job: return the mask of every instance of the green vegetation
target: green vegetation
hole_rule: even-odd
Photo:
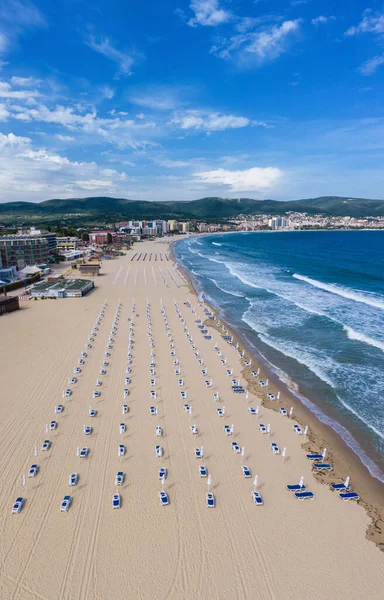
[[[53,225],[67,235],[79,234],[72,227],[83,225],[95,225],[130,219],[176,219],[216,220],[234,218],[241,214],[260,214],[283,215],[290,211],[305,212],[311,215],[320,213],[331,216],[349,216],[353,217],[376,216],[384,216],[384,201],[366,199],[327,196],[323,197],[282,202],[271,200],[257,200],[245,198],[237,199],[225,199],[217,197],[209,197],[191,201],[150,202],[104,197],[92,197],[80,199],[53,199],[39,203],[21,202],[0,203],[0,222],[6,225],[17,223]]]

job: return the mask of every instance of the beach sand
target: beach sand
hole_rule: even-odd
[[[344,502],[312,476],[311,466],[302,448],[303,439],[292,432],[292,421],[262,406],[259,417],[249,415],[248,406],[260,403],[251,391],[248,399],[231,391],[231,383],[214,350],[214,342],[205,340],[194,322],[196,316],[185,303],[188,298],[203,318],[195,297],[166,257],[170,247],[163,241],[138,243],[124,258],[103,262],[102,275],[95,279],[96,289],[82,299],[28,301],[20,311],[0,318],[1,371],[0,470],[1,567],[0,600],[88,600],[232,598],[237,599],[320,599],[335,596],[341,599],[383,598],[384,560],[382,552],[364,536],[371,520],[362,506]],[[106,297],[109,306],[70,399],[61,397]],[[119,298],[122,306],[117,336],[98,400],[92,397]],[[128,415],[121,415],[132,300],[136,303],[135,331]],[[155,346],[157,401],[150,400],[150,352],[145,314],[147,298],[150,303]],[[185,386],[179,388],[159,301],[164,301]],[[238,353],[212,329],[212,334],[234,372],[245,383]],[[203,376],[174,307],[176,300],[208,370],[208,377]],[[316,497],[313,501],[299,502],[284,488],[287,483],[298,483],[300,475]],[[111,504],[116,471],[125,471],[121,510],[113,510]],[[207,480],[199,477],[198,466],[203,463],[211,475],[216,508],[206,508]],[[161,465],[169,469],[165,485],[170,501],[170,506],[160,507],[158,470]],[[244,463],[251,467],[252,479],[244,479],[241,470],[242,458],[232,452],[231,440],[245,448]],[[37,476],[22,487],[22,477],[35,461],[41,467]],[[256,507],[251,498],[254,475],[265,506]],[[269,450],[272,440],[288,450],[284,461]],[[60,502],[65,494],[74,496],[69,513],[60,513]],[[16,496],[27,498],[20,515],[10,514]],[[179,391],[187,390],[187,400],[193,408],[192,418],[185,412]],[[72,471],[80,473],[79,485],[70,489],[67,478]],[[77,445],[91,448],[88,459],[76,457]],[[46,435],[45,424],[56,418],[59,429]],[[270,437],[258,433],[259,422],[270,424]],[[52,450],[41,453],[41,444],[46,437],[52,440]],[[204,459],[195,459],[193,447],[204,446]],[[224,435],[223,424],[235,425],[233,437]],[[157,442],[165,449],[162,460],[154,455]],[[126,444],[126,456],[118,459],[118,443]],[[83,424],[93,425],[92,437],[83,435]],[[63,402],[65,411],[55,417],[54,406]],[[89,404],[98,410],[97,418],[88,418]],[[160,441],[155,435],[156,425],[163,427],[164,435]],[[226,416],[219,419],[215,410],[225,405]],[[149,415],[149,406],[158,405],[158,417]],[[190,423],[196,423],[200,435],[191,435]],[[208,390],[203,382],[212,377],[214,386]],[[212,400],[214,391],[220,391],[220,404]],[[127,424],[127,432],[119,435],[120,422]],[[34,455],[34,446],[40,448],[37,459]]]

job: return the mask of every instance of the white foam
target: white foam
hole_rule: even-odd
[[[384,301],[377,299],[369,297],[365,294],[361,294],[354,290],[340,286],[332,284],[326,284],[302,275],[294,273],[292,276],[294,278],[305,282],[312,286],[353,301],[366,304],[370,306],[384,310]]]
[[[343,328],[346,333],[348,338],[352,340],[356,340],[377,348],[384,352],[384,342],[379,341],[372,338],[360,332],[356,331],[350,327],[344,325]]]

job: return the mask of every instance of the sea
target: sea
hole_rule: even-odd
[[[384,481],[384,231],[285,231],[241,233],[188,237],[174,244],[174,257],[188,274],[198,292],[243,339],[248,346],[276,377],[280,379],[319,419],[333,428],[359,457],[374,478]]]

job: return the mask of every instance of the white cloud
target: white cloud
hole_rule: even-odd
[[[115,94],[115,90],[109,86],[107,85],[105,85],[101,87],[100,91],[103,98],[107,99],[111,99],[113,98]]]
[[[0,104],[0,121],[7,121],[10,115],[10,113],[4,104]]]
[[[12,76],[10,80],[11,84],[16,86],[19,87],[31,87],[33,86],[37,87],[37,86],[41,85],[41,80],[37,78],[33,77],[24,77]]]
[[[184,99],[187,95],[189,98],[193,96],[194,90],[187,86],[174,86],[160,85],[148,85],[140,89],[136,89],[129,93],[128,100],[132,103],[145,108],[149,108],[155,110],[173,110],[184,104]]]
[[[219,0],[191,0],[190,8],[196,15],[188,21],[188,25],[193,26],[201,25],[202,26],[209,26],[213,27],[227,22],[231,20],[232,16],[230,12],[220,7]]]
[[[378,67],[384,64],[384,54],[382,54],[374,57],[364,62],[359,68],[360,73],[364,75],[371,75],[375,72]]]
[[[0,134],[0,187],[2,194],[0,200],[14,198],[28,200],[34,199],[41,200],[44,193],[45,197],[54,196],[78,196],[86,190],[96,192],[113,194],[118,193],[125,196],[126,190],[127,175],[123,172],[119,172],[113,169],[103,169],[94,162],[77,162],[43,148],[34,149],[29,138],[18,137],[13,134]]]
[[[362,20],[357,26],[353,26],[348,29],[345,33],[346,36],[354,36],[363,33],[372,33],[378,35],[384,35],[384,14],[380,13],[375,13],[370,9],[366,9],[363,14]]]
[[[45,25],[45,20],[39,9],[29,0],[8,0],[0,4],[0,20],[5,21],[13,26],[32,27],[40,27]]]
[[[8,82],[0,81],[0,97],[3,98],[24,99],[26,100],[32,97],[40,96],[39,92],[35,90],[16,90],[12,89],[12,87]]]
[[[243,170],[233,171],[220,168],[219,169],[195,173],[193,176],[202,182],[213,185],[223,185],[229,187],[230,191],[236,192],[253,191],[262,191],[270,188],[281,179],[284,172],[277,168],[271,167],[262,168],[258,167],[254,167],[249,169]]]
[[[190,167],[191,165],[190,161],[174,160],[163,158],[159,158],[155,160],[157,164],[165,168],[171,168],[169,169],[177,168],[181,168]]]
[[[211,52],[224,59],[232,59],[243,64],[262,64],[274,60],[287,51],[288,45],[300,29],[300,19],[285,21],[279,25],[274,25],[266,27],[260,30],[236,35],[224,40],[219,44],[212,48]]]
[[[42,14],[34,4],[28,0],[3,0],[0,4],[0,53],[8,52],[17,38],[25,29],[32,28],[36,28],[45,26],[45,20]]]
[[[127,76],[132,75],[132,67],[135,61],[133,56],[119,50],[113,46],[109,38],[103,37],[98,43],[93,35],[85,42],[89,47],[114,62],[119,66],[119,70],[118,74],[127,75]]]
[[[311,23],[316,26],[321,24],[325,24],[331,20],[335,20],[336,18],[336,17],[332,15],[333,16],[328,17],[320,15],[320,16],[311,20]]]
[[[17,136],[12,133],[4,134],[0,133],[0,149],[2,150],[6,147],[21,147],[26,145],[30,143],[32,139],[25,137]]]
[[[68,136],[60,134],[56,134],[55,137],[61,141],[66,142],[70,142],[75,141],[75,138],[71,136]]]
[[[263,122],[256,123],[245,117],[200,110],[189,110],[177,113],[171,118],[171,123],[176,125],[183,129],[202,130],[207,132],[220,131],[228,129],[234,129],[246,127],[254,124],[265,125]]]

